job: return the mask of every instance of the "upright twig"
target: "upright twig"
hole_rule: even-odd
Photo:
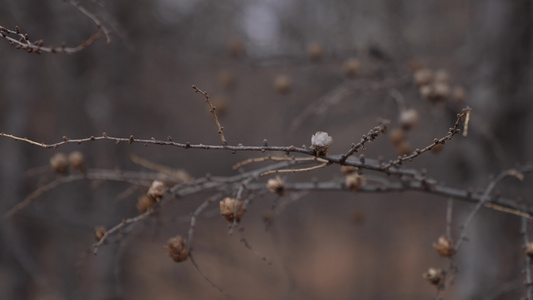
[[[224,127],[222,127],[218,119],[216,112],[215,113],[216,108],[217,107],[213,106],[207,93],[201,90],[194,85],[192,87],[195,91],[196,92],[201,94],[204,96],[205,100],[209,106],[210,110],[209,111],[212,115],[216,123],[218,130],[218,132],[220,135],[223,146],[227,146],[227,142],[223,133],[223,131]]]
[[[352,144],[352,146],[347,153],[342,155],[340,161],[339,161],[341,164],[345,162],[347,158],[357,151],[361,148],[364,150],[364,146],[366,142],[371,142],[377,138],[378,136],[386,131],[388,126],[390,122],[387,120],[381,120],[379,125],[370,130],[367,134],[362,136],[361,140],[356,144]]]

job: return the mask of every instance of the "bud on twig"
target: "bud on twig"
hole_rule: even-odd
[[[276,178],[272,178],[267,181],[267,187],[271,193],[272,192],[278,194],[279,196],[283,196],[285,192],[285,184],[283,180],[278,176]]]
[[[325,132],[319,131],[312,135],[311,142],[312,146],[310,147],[313,149],[317,152],[317,155],[320,155],[327,154],[329,146],[332,144],[333,140],[331,136],[329,136],[327,132]]]
[[[437,243],[433,243],[433,246],[441,256],[446,257],[451,257],[454,253],[454,244],[452,240],[444,236],[439,237],[439,238]]]
[[[239,221],[241,217],[244,212],[244,210],[242,207],[242,201],[239,201],[237,208],[237,213],[235,217],[235,205],[236,199],[234,198],[227,197],[220,201],[220,212],[221,214],[228,222],[233,223],[235,219]]]
[[[167,242],[168,255],[176,262],[180,262],[186,260],[189,256],[187,244],[183,239],[181,236],[175,236],[177,237],[170,238]]]
[[[423,277],[427,280],[432,284],[438,286],[440,285],[443,279],[444,274],[442,270],[441,269],[429,268],[427,272],[423,274]]]

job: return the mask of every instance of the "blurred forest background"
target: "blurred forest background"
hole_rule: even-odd
[[[387,0],[365,1],[274,0],[238,1],[174,0],[130,1],[86,0],[79,3],[98,16],[113,33],[110,45],[102,38],[76,55],[29,54],[0,39],[0,131],[44,142],[101,135],[105,130],[110,136],[167,139],[182,142],[217,144],[221,142],[203,99],[190,88],[193,84],[209,92],[217,106],[229,144],[260,145],[265,137],[271,145],[309,145],[311,135],[321,129],[335,138],[330,153],[341,153],[376,124],[377,117],[391,119],[391,128],[398,127],[398,107],[390,91],[400,92],[409,108],[417,109],[421,122],[407,133],[410,144],[419,148],[444,135],[455,120],[455,115],[466,105],[473,107],[469,137],[458,136],[438,154],[427,153],[407,166],[421,170],[425,167],[429,176],[456,188],[484,188],[494,173],[533,160],[532,75],[533,6],[531,1]],[[206,275],[235,299],[431,299],[437,290],[421,276],[430,267],[445,267],[447,260],[438,256],[431,245],[445,231],[446,198],[417,193],[387,194],[359,194],[312,192],[286,208],[266,230],[262,218],[278,196],[266,195],[252,203],[242,222],[249,243],[274,263],[268,265],[240,244],[238,235],[228,236],[227,225],[215,208],[199,218],[195,238],[196,260]],[[210,193],[174,201],[120,242],[101,247],[97,256],[85,254],[94,241],[93,228],[99,225],[109,227],[138,214],[135,203],[143,191],[122,183],[81,181],[62,185],[43,195],[17,215],[0,223],[0,299],[225,299],[187,261],[179,264],[170,259],[164,246],[168,237],[187,234],[189,215]],[[32,170],[45,165],[54,153],[78,150],[85,154],[90,168],[147,171],[130,160],[131,154],[174,168],[184,169],[193,177],[236,174],[230,167],[239,161],[262,154],[187,150],[171,147],[118,144],[104,141],[46,149],[4,138],[0,140],[0,211],[2,215],[42,184],[58,176],[50,170],[31,177]],[[519,217],[485,209],[480,212],[456,261],[460,268],[452,286],[441,295],[446,299],[517,299],[525,294]],[[46,45],[76,45],[98,31],[93,22],[65,1],[0,1],[0,25],[13,29],[17,25],[34,40],[43,39]],[[463,102],[432,102],[422,98],[412,81],[412,70],[416,65],[448,72],[452,86],[462,85],[468,93]],[[519,185],[509,178],[497,188],[508,197],[532,198],[532,178]],[[386,135],[367,147],[366,157],[392,159],[398,155]],[[322,180],[340,172],[336,167],[286,177]],[[453,226],[454,234],[471,206],[456,201]],[[342,66],[348,58],[356,58],[361,65],[356,77],[346,78]],[[280,74],[290,77],[290,91],[281,95],[274,82]]]

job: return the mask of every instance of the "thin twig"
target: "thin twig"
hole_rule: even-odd
[[[447,204],[446,223],[446,236],[449,240],[453,240],[452,237],[452,224],[453,204],[454,200],[451,196],[448,200]]]
[[[469,118],[471,109],[468,107],[463,109],[463,112],[457,115],[457,119],[453,127],[449,129],[448,134],[440,138],[435,138],[432,144],[429,145],[422,149],[417,149],[411,154],[398,157],[396,160],[390,162],[384,166],[385,169],[389,168],[393,166],[400,166],[403,162],[411,160],[432,149],[436,146],[440,144],[445,144],[446,140],[451,140],[456,134],[460,132],[459,127],[463,118],[466,118],[469,122]],[[465,119],[465,130],[469,129],[468,128],[468,124]]]
[[[353,144],[352,146],[346,154],[342,155],[340,160],[339,163],[341,164],[345,162],[347,158],[357,151],[361,148],[364,150],[364,147],[365,143],[374,141],[378,136],[386,131],[388,126],[390,122],[387,120],[382,120],[379,125],[370,130],[367,134],[362,136],[361,140],[356,144]]]
[[[193,84],[192,88],[196,91],[195,92],[202,94],[204,97],[209,106],[210,110],[209,111],[212,115],[215,121],[218,128],[218,132],[220,135],[223,146],[227,146],[227,142],[223,133],[223,131],[224,127],[222,127],[215,112],[216,108],[217,107],[213,106],[207,93],[201,90],[195,86]]]
[[[274,170],[265,172],[260,175],[263,176],[264,176],[272,174],[283,173],[288,173],[305,172],[321,168],[323,168],[329,165],[329,162],[328,162],[315,166],[306,168],[294,169],[290,169]]]
[[[245,237],[244,233],[244,229],[242,226],[237,228],[240,233],[240,240],[248,250],[249,250],[254,254],[259,257],[269,265],[273,264],[272,263],[271,260],[267,257],[262,255],[254,249]]]
[[[77,2],[72,0],[64,0],[66,1],[76,8],[82,13],[93,21],[98,28],[103,32],[106,37],[107,44],[111,43],[110,31],[104,26],[103,26],[101,22],[96,15],[93,14],[86,9]]]
[[[203,278],[207,281],[221,293],[226,296],[229,296],[226,292],[219,287],[208,277],[202,272],[195,260],[192,254],[193,253],[189,253],[189,258],[194,267]]]

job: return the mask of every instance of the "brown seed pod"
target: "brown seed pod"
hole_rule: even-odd
[[[451,99],[455,102],[458,103],[463,103],[466,97],[466,92],[464,88],[460,86],[453,87]]]
[[[63,153],[59,152],[61,153],[57,153],[50,158],[50,163],[52,170],[56,173],[63,174],[67,173],[69,165],[69,162],[67,156]]]
[[[232,72],[225,70],[223,70],[219,72],[217,77],[220,84],[225,88],[230,88],[234,86],[236,81],[235,82],[235,77]]]
[[[389,139],[391,143],[395,146],[399,145],[401,143],[405,140],[405,136],[404,131],[402,128],[395,128],[391,130],[389,134]]]
[[[158,202],[160,201],[167,189],[167,188],[163,182],[156,180],[152,182],[152,184],[147,193],[147,195]]]
[[[341,168],[340,169],[343,174],[348,175],[353,173],[357,171],[357,167],[351,166],[341,166]]]
[[[433,246],[440,255],[444,257],[451,257],[454,253],[454,244],[452,240],[444,236],[439,237],[439,238],[437,243],[433,243]]]
[[[527,243],[525,247],[525,251],[526,255],[530,257],[531,258],[533,258],[533,243],[529,242],[531,243]]]
[[[433,85],[433,89],[434,99],[436,101],[440,101],[445,100],[450,97],[450,93],[451,93],[449,84],[445,82],[437,82]]]
[[[100,241],[102,239],[106,232],[106,230],[104,226],[98,226],[94,228],[94,234],[96,241]]]
[[[414,74],[414,83],[419,86],[427,85],[430,84],[433,78],[433,71],[429,69],[425,68],[424,68],[417,70]]]
[[[419,120],[419,115],[416,109],[406,109],[402,111],[401,112],[399,118],[399,123],[401,127],[405,130],[407,130],[411,128],[417,124]]]
[[[74,151],[69,154],[68,158],[70,166],[72,169],[77,171],[83,173],[86,171],[86,164],[85,157],[81,152],[77,151]]]
[[[168,255],[176,262],[181,262],[187,259],[189,255],[187,243],[184,241],[182,237],[178,235],[178,236],[169,239],[167,242]]]
[[[137,210],[142,213],[146,212],[148,210],[155,205],[156,201],[155,199],[147,195],[143,195],[138,198],[137,206]]]
[[[397,145],[395,145],[395,149],[398,155],[408,155],[412,153],[413,152],[413,148],[410,142],[409,142],[405,140],[403,141]]]
[[[423,274],[423,278],[424,278],[430,282],[432,284],[437,286],[440,285],[443,279],[444,274],[442,270],[441,269],[431,268],[427,270],[427,272]]]
[[[230,223],[233,223],[235,219],[239,221],[241,217],[244,212],[244,210],[242,207],[242,201],[239,201],[237,208],[237,213],[235,217],[235,206],[236,198],[226,197],[219,203],[220,205],[220,212],[223,217]]]
[[[227,45],[228,54],[233,58],[240,58],[244,56],[245,54],[245,47],[243,41],[239,38],[236,37],[231,39],[230,40]]]
[[[432,85],[424,85],[419,88],[419,92],[421,97],[426,100],[432,101],[435,97],[434,86]]]
[[[275,90],[280,94],[286,94],[291,90],[292,86],[292,81],[290,77],[286,75],[278,75],[275,79],[274,84]]]
[[[267,181],[267,188],[268,188],[270,192],[278,194],[279,196],[283,196],[285,192],[285,184],[283,180],[278,176],[276,178],[272,178]]]
[[[349,58],[351,59],[346,60],[343,65],[343,70],[346,77],[351,77],[349,78],[356,76],[359,71],[360,67],[360,61],[354,58]]]
[[[351,174],[350,174],[345,177],[345,184],[351,191],[356,192],[363,186],[366,184],[366,178],[362,175],[356,172]]]
[[[316,62],[322,60],[323,56],[325,51],[323,46],[319,43],[315,42],[310,44],[309,43],[307,50],[308,56],[311,61]]]

